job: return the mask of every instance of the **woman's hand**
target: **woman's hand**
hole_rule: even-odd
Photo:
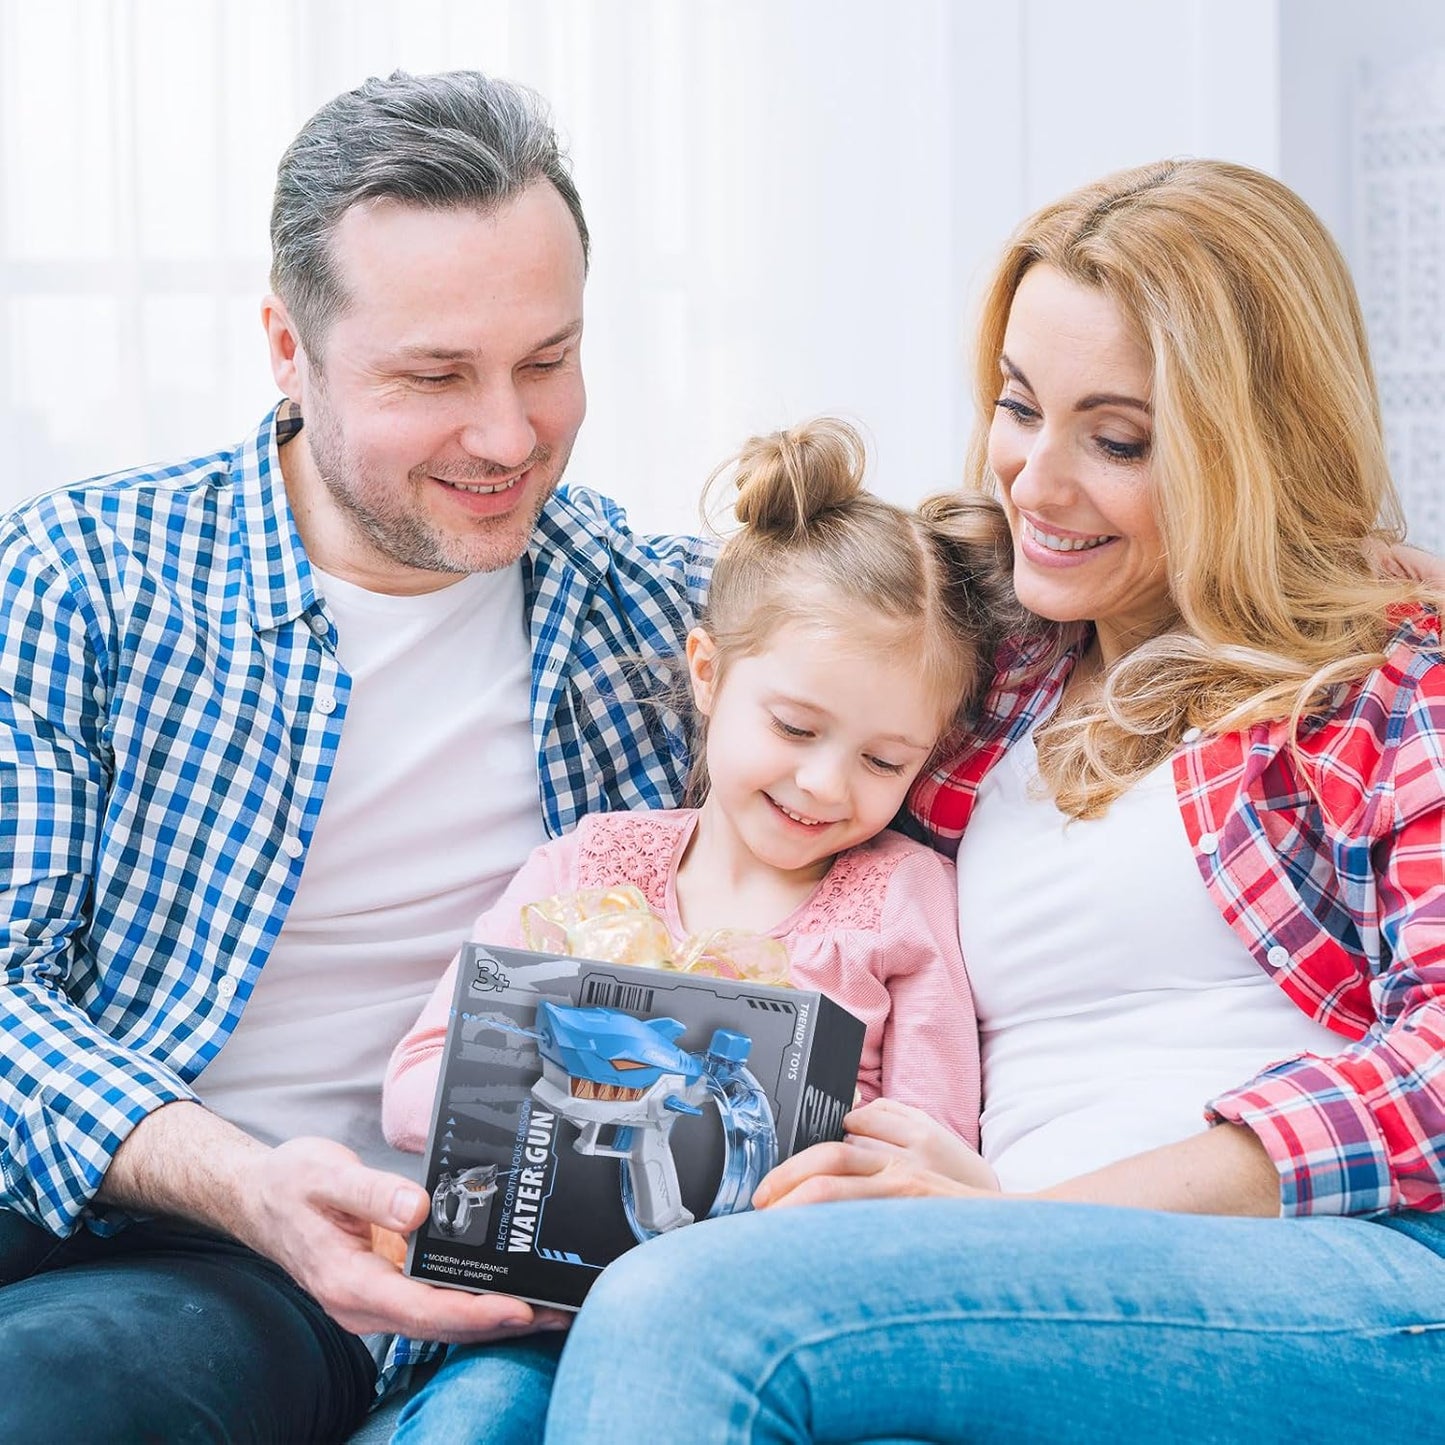
[[[778,1165],[759,1185],[752,1202],[758,1208],[863,1198],[997,1195],[999,1186],[993,1171],[972,1148],[917,1108],[882,1098],[851,1112],[844,1118],[845,1141],[815,1145]]]
[[[1406,581],[1414,581],[1434,587],[1445,587],[1445,560],[1425,550],[1402,543],[1390,545],[1375,543],[1369,548],[1380,571],[1384,576]]]

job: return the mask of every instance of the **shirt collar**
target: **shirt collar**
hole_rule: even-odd
[[[315,587],[298,530],[290,508],[280,462],[280,447],[297,435],[303,423],[298,406],[287,399],[277,404],[232,456],[231,476],[238,495],[237,524],[253,625],[258,632],[274,629],[304,613],[315,601]]]
[[[559,556],[569,562],[593,583],[600,583],[607,575],[610,563],[609,546],[594,533],[596,517],[573,502],[565,488],[560,488],[545,502],[527,549],[527,556],[531,569],[542,567],[549,558]]]

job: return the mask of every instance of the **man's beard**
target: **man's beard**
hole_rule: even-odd
[[[525,512],[513,512],[494,520],[479,520],[470,534],[447,532],[427,519],[419,494],[433,474],[425,465],[414,469],[406,478],[406,491],[398,491],[395,482],[377,479],[355,464],[333,411],[325,404],[311,406],[303,434],[320,478],[334,504],[379,554],[406,567],[430,572],[458,575],[501,570],[517,562],[565,465],[565,456],[545,486],[532,479],[532,494]],[[546,470],[552,459],[552,450],[539,445],[522,468],[502,468],[484,461],[444,468],[448,480],[481,483],[507,476],[521,476],[530,469]]]

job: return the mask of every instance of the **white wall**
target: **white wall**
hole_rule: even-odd
[[[1365,68],[1404,64],[1429,51],[1445,49],[1445,7],[1436,0],[1278,0],[1278,35],[1282,61],[1279,82],[1280,176],[1296,189],[1328,224],[1353,264],[1358,258],[1350,163],[1352,147],[1352,114],[1356,82]]]
[[[571,475],[622,497],[645,526],[692,526],[701,479],[749,433],[826,409],[861,419],[876,439],[878,489],[906,501],[957,480],[968,422],[962,355],[967,300],[988,258],[1024,211],[1096,173],[1171,153],[1215,153],[1274,169],[1279,161],[1277,5],[1261,0],[1017,0],[610,0],[48,0],[0,0],[0,503],[93,471],[220,446],[240,436],[272,399],[255,304],[264,287],[270,175],[288,136],[324,98],[376,71],[474,65],[529,82],[548,94],[571,145],[596,244],[586,343],[592,407]]]
[[[1282,67],[1280,83],[1281,175],[1311,203],[1337,236],[1356,273],[1371,337],[1392,471],[1406,511],[1411,541],[1445,553],[1445,293],[1442,289],[1445,185],[1440,139],[1445,108],[1445,9],[1433,0],[1281,0],[1279,22]],[[1406,138],[1406,150],[1378,144],[1386,135]],[[1417,140],[1428,133],[1432,144],[1421,148]]]

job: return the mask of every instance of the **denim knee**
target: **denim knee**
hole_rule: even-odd
[[[492,1343],[450,1347],[441,1366],[424,1387],[405,1404],[392,1437],[393,1445],[445,1440],[450,1445],[466,1445],[473,1441],[486,1445],[533,1445],[541,1436],[563,1336],[545,1333]]]
[[[659,1330],[675,1311],[680,1323],[692,1329],[697,1317],[697,1300],[716,1294],[719,1268],[724,1261],[739,1258],[730,1246],[737,1231],[722,1229],[733,1220],[708,1221],[658,1237],[616,1259],[605,1271],[589,1293],[573,1330],[574,1337],[581,1327],[651,1334]]]

